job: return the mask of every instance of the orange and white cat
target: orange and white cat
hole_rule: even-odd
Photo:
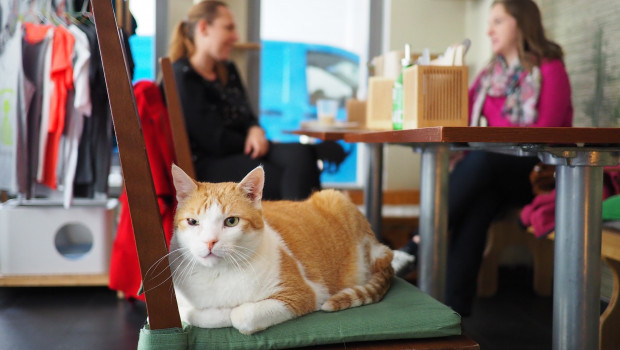
[[[178,203],[174,221],[174,234],[171,241],[169,258],[182,321],[202,328],[235,327],[243,334],[251,334],[287,320],[318,310],[335,311],[380,301],[389,288],[394,271],[391,263],[394,252],[377,241],[366,218],[346,196],[334,190],[324,190],[315,193],[306,201],[261,201],[265,173],[261,167],[254,169],[239,183],[197,183],[173,164],[172,172]]]

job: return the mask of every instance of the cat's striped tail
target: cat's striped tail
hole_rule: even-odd
[[[394,271],[391,265],[393,254],[389,248],[382,246],[382,252],[375,258],[371,266],[371,277],[366,284],[343,289],[335,294],[324,303],[321,308],[324,311],[336,311],[358,306],[374,303],[380,301],[389,289],[394,275]]]

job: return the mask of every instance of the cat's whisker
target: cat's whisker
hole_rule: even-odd
[[[187,276],[186,279],[190,279],[188,278],[192,276],[195,274],[195,271],[194,271],[197,265],[198,265],[197,261],[194,260],[192,263],[191,270],[190,268],[190,272]]]
[[[239,271],[243,271],[241,265],[237,259],[237,258],[243,262],[245,266],[243,267],[245,267],[249,266],[255,274],[256,272],[254,268],[254,267],[249,259],[250,258],[249,254],[242,251],[236,250],[232,250],[231,257],[232,258],[239,264]]]
[[[226,253],[224,256],[226,261],[233,263],[238,272],[243,272],[243,267],[239,259],[243,260],[243,265],[250,265],[248,258],[249,254],[247,253],[241,252],[239,248],[246,248],[244,247],[234,245],[224,246],[226,247],[220,248]]]
[[[175,266],[174,267],[173,275],[178,282],[179,277],[182,275],[186,268],[191,262],[191,254],[189,251],[185,251],[180,254],[172,263],[171,261],[171,266]],[[177,263],[178,259],[179,260],[181,261]]]
[[[235,260],[235,259],[229,256],[228,256],[224,258],[226,261],[231,263],[233,267],[237,272],[241,272],[240,266],[238,264]]]
[[[158,284],[154,286],[151,288],[145,289],[144,292],[149,292],[159,287],[168,281],[173,279],[172,275],[169,276]]]
[[[173,278],[177,270],[178,270],[183,263],[183,261],[186,259],[182,256],[184,255],[181,255],[177,256],[171,261],[169,263],[171,274]],[[156,275],[147,279],[148,280],[152,280],[164,273],[164,269],[162,269],[162,271]],[[177,266],[176,262],[181,259],[181,261]]]
[[[179,258],[183,260],[178,264],[178,265],[173,274],[175,279],[179,284],[184,282],[185,276],[189,268],[195,261],[191,257],[191,252],[188,251],[182,252]]]
[[[231,245],[230,248],[234,248],[230,250],[233,251],[237,254],[243,255],[246,259],[248,262],[252,257],[260,258],[262,257],[259,253],[254,250],[251,249],[243,246],[237,245]]]
[[[170,252],[159,259],[154,263],[150,267],[145,274],[145,280],[149,280],[154,279],[161,275],[165,270],[165,265],[158,274],[154,276],[149,276],[149,275],[153,269],[154,269],[162,263],[164,259],[168,258],[172,254],[176,253],[181,250],[190,250],[187,248],[178,248]],[[168,261],[168,263],[170,266],[179,259],[176,257],[172,262]]]
[[[180,277],[180,283],[184,283],[194,274],[194,270],[197,265],[197,261],[194,259],[188,259],[189,262],[185,268],[182,275]]]
[[[241,259],[246,265],[252,266],[250,259],[251,257],[250,255],[241,251],[235,251],[234,253],[235,257],[237,257]]]
[[[246,247],[240,246],[233,246],[235,249],[235,253],[243,257],[245,261],[247,261],[249,265],[251,260],[254,258],[258,258],[256,259],[262,258],[262,255],[259,253]]]
[[[239,263],[231,253],[231,249],[227,249],[225,250],[226,254],[224,255],[224,259],[227,261],[232,263],[234,268],[240,273],[242,272],[242,269],[240,264]]]
[[[146,273],[145,275],[148,275],[153,268],[163,261],[163,260],[168,258],[171,254],[175,253],[180,250],[186,250],[189,248],[178,248],[169,252],[160,258],[154,263],[149,268]]]
[[[183,266],[187,260],[187,258],[188,250],[180,252],[181,253],[177,255],[175,255],[173,259],[169,261],[170,265],[170,269],[171,275],[176,278],[179,274],[182,269],[183,271]]]
[[[189,264],[191,264],[191,259],[187,259],[186,256],[190,254],[188,249],[183,249],[180,255],[175,257],[175,258],[170,264],[171,273],[169,277],[164,280],[157,285],[148,290],[152,290],[160,286],[172,278],[173,284],[171,284],[171,288],[173,288],[175,278],[178,279],[179,273],[182,273],[185,268],[182,266],[189,260]],[[177,265],[174,264],[181,258],[181,262]],[[172,252],[175,252],[181,250],[180,248],[176,250]],[[161,273],[157,275],[158,277]],[[178,271],[181,270],[181,272]]]

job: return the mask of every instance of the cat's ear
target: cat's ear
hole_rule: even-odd
[[[172,164],[171,173],[173,178],[173,182],[176,190],[176,194],[177,202],[181,202],[197,189],[197,185],[195,181],[189,176],[179,167],[175,164]]]
[[[261,200],[263,191],[264,183],[264,171],[262,167],[263,166],[259,166],[246,175],[244,179],[236,186],[244,191],[252,202],[257,202]]]

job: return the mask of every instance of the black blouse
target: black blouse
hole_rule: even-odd
[[[173,62],[173,67],[185,120],[193,156],[197,159],[204,157],[220,157],[243,152],[246,136],[249,128],[258,124],[258,119],[252,110],[240,77],[235,65],[231,62],[224,62],[228,77],[227,85],[223,85],[219,80],[213,81],[206,80],[192,68],[187,58],[183,58]]]

